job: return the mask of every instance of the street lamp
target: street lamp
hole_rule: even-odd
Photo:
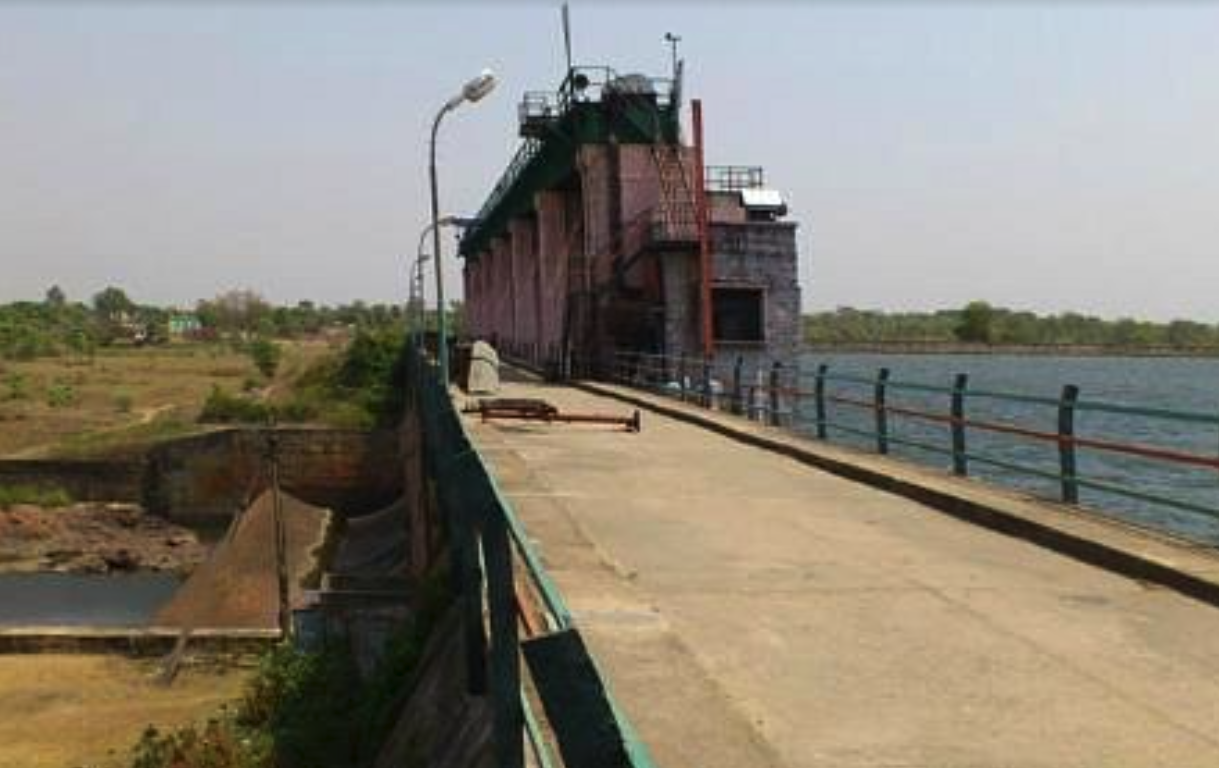
[[[424,270],[428,256],[424,250],[428,235],[442,227],[468,228],[476,221],[474,218],[450,215],[439,218],[436,222],[427,224],[420,233],[413,269],[410,275],[411,282],[410,291],[411,304],[418,313],[416,324],[416,339],[421,338],[424,319]]]
[[[484,70],[481,74],[465,84],[459,93],[447,101],[435,117],[431,131],[429,168],[430,174],[432,234],[433,238],[433,256],[436,281],[438,346],[440,371],[442,384],[447,388],[449,380],[449,367],[447,341],[447,329],[441,265],[440,225],[436,157],[436,142],[439,126],[444,116],[466,102],[476,103],[490,93],[496,86],[495,75],[489,70]]]

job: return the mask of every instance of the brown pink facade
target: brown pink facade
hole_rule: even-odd
[[[571,103],[565,108],[587,121],[589,109],[605,109],[595,127],[611,126],[601,140],[577,142],[566,156],[544,142],[558,142],[546,133],[519,177],[501,183],[481,215],[487,223],[463,248],[467,336],[491,342],[503,353],[556,372],[608,370],[621,352],[671,357],[712,358],[718,362],[743,358],[757,366],[776,360],[793,368],[798,350],[800,290],[797,280],[796,224],[783,220],[786,211],[777,193],[764,187],[760,168],[699,169],[700,150],[672,136],[618,141],[613,126],[625,108],[603,96],[602,103]],[[561,159],[545,166],[547,150]]]

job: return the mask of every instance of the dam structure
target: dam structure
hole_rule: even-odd
[[[827,443],[827,408],[857,407],[872,420],[881,455],[891,439],[889,420],[924,415],[885,399],[899,384],[880,374],[871,400],[830,389],[823,369],[816,383],[817,436],[780,428],[799,406],[800,299],[795,223],[759,168],[706,166],[701,103],[691,102],[690,139],[682,134],[681,67],[669,79],[619,74],[606,67],[571,67],[556,92],[526,93],[519,106],[520,148],[462,239],[467,338],[491,342],[508,362],[494,391],[462,392],[418,349],[408,375],[407,488],[419,487],[409,522],[413,541],[440,540],[420,532],[443,530],[457,585],[464,693],[489,703],[487,741],[501,765],[650,766],[920,767],[1211,766],[1219,763],[1219,645],[1219,561],[1212,548],[1122,523],[1078,505],[1073,491],[1057,504],[967,477],[965,433],[998,428],[1043,438],[1063,456],[1062,488],[1076,489],[1075,449],[1115,447],[1074,433],[1074,396],[1059,404],[1059,432],[1044,433],[976,420],[963,404],[995,393],[954,388],[951,414],[936,415],[953,433],[954,472],[923,468]],[[422,547],[420,562],[441,556]]]
[[[797,279],[796,223],[789,220],[783,194],[766,186],[763,168],[740,166],[707,166],[704,162],[702,103],[691,103],[692,138],[687,142],[682,127],[682,66],[666,78],[620,73],[606,66],[572,67],[556,91],[527,91],[519,104],[520,147],[461,240],[468,336],[489,341],[512,357],[558,373],[606,373],[622,353],[706,360],[740,356],[755,367],[777,361],[794,369],[799,344],[800,288]]]

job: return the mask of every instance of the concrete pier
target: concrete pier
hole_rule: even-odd
[[[913,499],[867,486],[680,419],[647,412],[639,435],[603,426],[467,421],[467,428],[541,552],[619,700],[661,766],[924,766],[928,767],[1219,766],[1219,609],[1157,583],[1141,581],[1037,544],[954,517]],[[1206,581],[1219,567],[1212,555],[1116,526],[1100,527],[1106,546]],[[631,406],[590,392],[526,382],[506,384],[502,397],[541,397],[565,410],[627,413]],[[975,505],[1013,506],[1012,495],[965,483]],[[1093,521],[1072,520],[1047,504],[1044,519],[1082,536]]]

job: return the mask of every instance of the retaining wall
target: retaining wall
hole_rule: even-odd
[[[78,500],[101,500],[137,503],[142,499],[145,467],[142,459],[105,461],[19,459],[0,460],[0,486],[27,486],[50,490],[62,489]]]
[[[0,460],[0,485],[22,485],[64,489],[77,501],[141,503],[153,513],[184,524],[225,521],[268,483],[269,471],[267,430],[234,427],[168,441],[150,448],[143,458],[117,461],[38,459]],[[403,488],[398,432],[295,427],[275,429],[281,485],[287,492],[311,504],[344,513],[372,511],[393,501]]]

